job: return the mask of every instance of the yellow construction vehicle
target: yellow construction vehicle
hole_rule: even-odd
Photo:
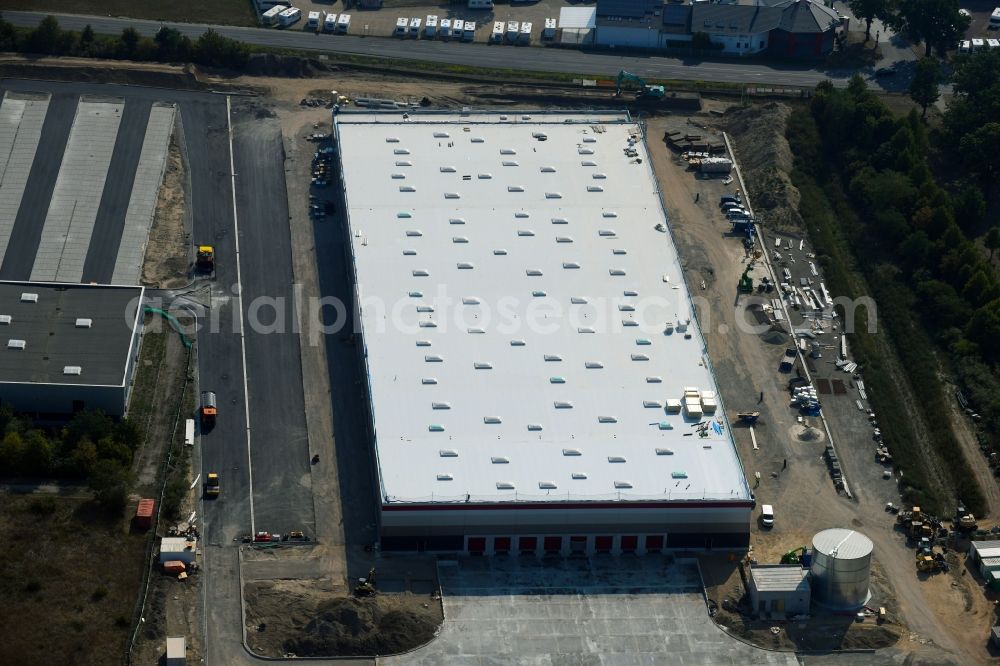
[[[200,245],[197,247],[196,262],[196,267],[199,272],[206,273],[213,273],[215,269],[215,253],[214,246],[208,245]]]
[[[207,473],[204,492],[207,497],[215,497],[219,496],[221,492],[219,473]]]
[[[357,596],[373,596],[376,592],[375,584],[376,582],[376,571],[373,566],[368,573],[367,577],[359,579],[358,583],[354,589],[354,594]]]

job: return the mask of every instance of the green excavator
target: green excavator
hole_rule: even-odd
[[[783,555],[780,560],[781,564],[791,565],[796,564],[801,564],[802,557],[807,551],[807,546],[801,546],[788,552]]]
[[[636,93],[636,99],[641,100],[657,100],[662,99],[665,95],[665,88],[661,85],[649,85],[640,77],[622,69],[618,74],[616,82],[616,97],[621,96],[623,88],[623,83],[632,82],[639,86],[639,90]]]
[[[748,263],[746,268],[740,278],[738,288],[740,293],[749,294],[753,292],[754,286],[753,278],[749,275],[754,266],[754,262],[752,261]]]

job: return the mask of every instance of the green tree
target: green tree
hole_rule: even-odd
[[[81,32],[79,41],[81,45],[89,45],[93,43],[95,38],[95,34],[93,29],[90,24],[87,24]]]
[[[160,60],[172,62],[181,62],[189,60],[192,47],[190,39],[182,34],[177,30],[163,25],[155,35],[154,40],[157,46]]]
[[[898,11],[892,22],[916,42],[924,42],[926,57],[932,56],[932,49],[936,48],[942,53],[956,43],[969,26],[970,18],[960,13],[958,0],[900,0]]]
[[[32,476],[46,476],[51,472],[52,462],[52,448],[50,442],[40,430],[32,430],[27,432],[23,438],[24,442],[24,450],[22,456],[22,463],[25,474]]]
[[[966,161],[967,167],[970,172],[980,175],[986,184],[987,190],[991,189],[995,179],[1000,173],[1000,122],[994,121],[985,124],[962,137],[960,144],[961,151]]]
[[[996,249],[1000,249],[1000,227],[994,225],[987,233],[984,238],[984,246],[990,251],[989,258],[992,263]]]
[[[46,16],[37,27],[30,31],[27,38],[26,47],[29,52],[41,54],[51,54],[56,53],[59,46],[62,35],[62,30],[57,21],[53,16]]]
[[[75,415],[71,421],[67,424],[63,432],[63,438],[68,445],[72,447],[85,438],[95,442],[112,435],[114,430],[114,422],[101,411],[81,411]]]
[[[129,27],[124,29],[121,35],[120,40],[124,56],[128,58],[134,58],[141,37],[136,29],[132,27]]]
[[[853,14],[858,18],[866,22],[865,42],[867,43],[870,38],[870,31],[873,20],[877,19],[884,22],[889,22],[894,15],[894,0],[849,0],[848,4]]]
[[[130,471],[114,460],[100,460],[95,465],[88,479],[88,485],[94,493],[98,503],[110,510],[119,511],[123,509],[127,503],[133,480]]]
[[[0,15],[0,51],[14,51],[18,50],[18,34],[13,24],[5,20]]]
[[[23,467],[22,463],[25,446],[20,434],[16,432],[8,432],[0,442],[0,474],[8,476],[17,476],[23,474]]]
[[[96,445],[88,439],[82,439],[76,445],[69,457],[69,468],[70,473],[80,476],[88,476],[94,469],[98,461],[98,455]]]
[[[966,231],[978,231],[978,226],[986,216],[986,202],[980,188],[965,182],[952,197],[952,202],[956,219]]]
[[[921,106],[922,112],[921,117],[925,118],[927,107],[939,99],[940,64],[937,59],[930,57],[923,57],[917,64],[916,70],[909,89],[909,93],[914,102]]]

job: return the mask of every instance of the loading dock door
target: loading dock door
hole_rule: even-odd
[[[546,536],[543,543],[545,553],[550,554],[554,553],[557,554],[561,551],[562,545],[562,537],[558,536]]]
[[[621,536],[621,549],[623,553],[633,553],[636,551],[638,544],[638,537],[633,535],[629,536]]]
[[[662,535],[650,535],[646,537],[645,543],[647,552],[658,552],[662,551],[664,539]]]
[[[476,554],[480,555],[484,553],[486,548],[486,541],[485,537],[468,537],[468,553],[476,555]]]
[[[511,547],[511,537],[496,537],[494,540],[494,554],[509,554]]]
[[[522,553],[534,553],[537,549],[537,537],[519,537],[519,551]]]
[[[613,544],[613,536],[597,536],[595,539],[595,551],[599,553],[608,553],[611,551]]]
[[[585,553],[587,542],[587,536],[570,536],[570,547],[571,553]]]

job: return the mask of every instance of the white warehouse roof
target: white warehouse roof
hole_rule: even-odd
[[[383,502],[464,502],[622,500],[749,500],[750,494],[733,442],[700,332],[692,318],[689,297],[638,125],[623,114],[589,112],[531,113],[339,113],[335,128],[343,170]]]

